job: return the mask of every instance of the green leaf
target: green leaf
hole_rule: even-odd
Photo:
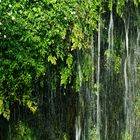
[[[73,61],[73,57],[69,52],[67,59],[66,58],[66,62],[68,66],[68,68],[72,69],[71,68]]]
[[[8,121],[10,118],[10,111],[11,110],[7,109],[5,111],[4,109],[3,116],[3,117],[7,119]]]
[[[48,57],[48,62],[50,62],[54,65],[56,65],[56,60],[58,59],[54,56],[50,55]]]
[[[3,100],[1,99],[0,99],[0,116],[3,112],[4,108]]]

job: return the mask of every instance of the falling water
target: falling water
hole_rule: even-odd
[[[129,75],[128,74],[129,71],[131,71],[131,59],[130,61],[131,57],[130,59],[131,56],[129,54],[129,43],[128,39],[129,40],[128,36],[129,28],[129,23],[126,23],[126,20],[124,20],[125,30],[125,39],[126,55],[124,65],[124,77],[125,89],[124,104],[124,108],[126,121],[125,134],[125,140],[127,140],[130,134],[131,128],[131,112],[132,114],[131,109],[131,105],[132,99],[130,97],[132,93],[131,92],[131,84],[130,81],[131,83],[130,79],[131,80]],[[128,78],[129,76],[129,80]]]
[[[113,53],[113,33],[114,27],[113,18],[113,14],[111,9],[110,16],[110,20],[108,34],[108,40],[109,46],[108,47],[109,51],[112,51]]]
[[[128,86],[127,73],[127,59],[125,59],[124,66],[124,76],[125,90],[125,94],[124,103],[125,101],[124,105],[125,109],[125,114],[127,111],[126,112],[127,108],[127,98],[128,90]]]
[[[111,9],[110,15],[110,19],[108,31],[108,49],[107,49],[109,52],[108,51],[109,55],[109,64],[108,69],[106,73],[106,84],[112,84],[113,80],[113,68],[112,59],[114,48],[113,49],[114,45],[114,41],[113,40],[114,36],[113,32],[114,28],[113,17],[113,13]],[[105,108],[105,115],[104,113],[105,121],[105,140],[108,140],[108,113],[107,115],[108,109],[107,105],[108,103],[108,91],[106,91],[105,94],[105,106],[104,104]],[[108,90],[111,91],[111,90],[112,89]]]
[[[140,44],[139,45],[140,37],[140,30],[138,28],[137,30],[138,33],[137,38],[137,48],[138,48]]]
[[[135,87],[135,92],[134,97],[136,100],[140,98],[139,89],[139,68],[140,56],[139,58],[140,54],[140,31],[138,28],[137,30],[137,35],[135,47],[134,50],[135,48],[134,55],[135,56],[134,63],[134,68],[133,66],[135,73],[134,81]],[[133,120],[134,120],[133,126],[134,125],[132,129],[133,129],[133,133],[134,139],[139,140],[140,138],[140,134],[139,136],[140,131],[139,126],[139,116],[136,115],[138,110],[136,111],[135,109],[135,117],[133,114],[134,118]],[[136,101],[135,104],[133,105],[136,105]]]
[[[128,79],[127,75],[127,71],[128,57],[128,28],[126,27],[126,23],[124,20],[125,26],[125,43],[126,41],[125,45],[126,49],[126,54],[127,54],[125,59],[124,66],[124,77],[125,89],[125,93],[124,102],[124,106],[125,110],[124,108],[125,111],[125,115],[127,112],[127,102],[128,98],[127,100],[128,96],[128,81],[127,77]]]
[[[128,55],[129,55],[129,48],[128,35],[129,25],[127,25],[126,20],[124,20],[125,30],[125,42],[126,52],[126,56],[124,64],[124,75],[125,89],[125,95],[124,99],[125,105],[124,103],[125,111],[124,109],[126,116],[127,120],[128,118],[128,109],[127,111],[128,107],[127,105],[128,101],[128,93],[129,95],[128,91],[129,93],[128,88],[128,80],[127,69],[128,67],[127,66],[131,63],[128,62],[130,59]]]
[[[75,130],[76,128],[76,140],[80,140],[81,134],[81,128],[80,115],[76,117]]]
[[[100,131],[101,119],[100,116],[101,118],[100,114],[101,116],[100,112],[101,114],[100,110],[101,112],[100,107],[100,86],[99,88],[100,80],[100,55],[101,41],[101,18],[99,14],[98,32],[98,56],[96,57],[98,57],[97,72],[97,139],[100,140]]]
[[[126,53],[128,58],[129,50],[129,41],[127,40],[129,40],[128,36],[129,28],[129,21],[124,20],[125,30],[125,40],[126,46],[125,44],[126,48]]]
[[[82,99],[80,89],[81,91],[82,83],[82,76],[81,67],[79,55],[79,53],[77,50],[77,57],[78,63],[77,61],[78,69],[78,74],[79,78],[78,76],[79,80],[80,84],[79,82],[80,86],[79,84],[79,95],[78,106],[77,107],[79,108],[77,114],[79,115],[76,116],[75,123],[75,135],[76,133],[75,138],[76,140],[80,140],[81,136],[81,128],[82,130],[81,125],[81,117],[80,119],[81,115],[80,117],[81,113],[80,111],[81,111],[79,107],[81,106]]]
[[[38,113],[35,117],[29,113],[24,109],[21,111],[19,119],[17,116],[18,108],[17,111],[14,107],[13,118],[12,120],[14,125],[15,126],[9,125],[9,139],[12,140],[13,133],[13,129],[17,127],[16,124],[18,121],[23,123],[19,124],[28,129],[23,125],[26,120],[30,128],[31,129],[39,134],[36,137],[40,140],[45,136],[50,136],[42,140],[46,139],[56,140],[54,139],[73,140],[140,140],[140,112],[138,117],[136,116],[135,109],[135,101],[138,95],[140,99],[140,73],[140,28],[135,26],[132,20],[124,20],[115,13],[116,12],[111,10],[109,14],[109,19],[105,19],[99,15],[98,29],[98,33],[91,37],[91,42],[92,48],[88,51],[83,53],[82,50],[72,51],[74,54],[74,59],[76,51],[76,60],[77,66],[75,74],[78,78],[79,84],[79,93],[73,94],[74,90],[69,95],[69,90],[71,90],[74,86],[69,85],[68,89],[64,89],[58,84],[54,91],[51,88],[51,79],[55,79],[51,77],[51,67],[48,68],[48,74],[47,72],[48,80],[47,87],[39,97],[38,101],[41,107]],[[85,82],[84,79],[86,77],[83,73],[83,61],[88,62],[90,61],[95,68],[89,66],[89,70],[96,68],[95,69],[95,72],[91,73],[89,80]],[[116,61],[115,58],[119,58],[118,67],[118,73],[116,73],[114,69]],[[91,59],[85,61],[83,57],[87,52]],[[102,28],[101,24],[104,19],[105,21],[105,26],[106,30]],[[58,83],[60,77],[56,75],[55,82]],[[35,129],[37,125],[40,128],[36,131]],[[106,61],[106,52],[107,51],[108,58]],[[117,24],[121,23],[121,27]],[[64,91],[67,94],[63,95]],[[35,123],[34,120],[38,120]],[[121,18],[121,20],[117,19]]]
[[[132,139],[138,139],[140,138],[136,138],[136,133],[134,136],[135,126],[135,122],[137,117],[134,115],[136,115],[135,110],[136,103],[135,101],[137,98],[137,94],[139,87],[137,79],[138,76],[137,71],[137,67],[139,64],[139,59],[136,57],[139,56],[139,36],[139,30],[137,30],[137,38],[134,37],[134,32],[131,36],[131,34],[129,34],[132,24],[130,27],[129,21],[130,23],[129,19],[126,23],[126,19],[124,23],[125,27],[125,43],[126,53],[124,65],[124,77],[125,89],[124,102],[124,106],[125,124],[125,134],[124,138],[125,140]]]

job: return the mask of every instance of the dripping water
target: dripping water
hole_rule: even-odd
[[[128,39],[128,35],[129,25],[127,25],[126,20],[124,20],[125,30],[125,41],[126,55],[124,63],[124,77],[125,89],[124,104],[124,109],[126,117],[128,114],[127,113],[127,109],[128,95],[128,79],[127,70],[128,66],[127,68],[129,61],[128,63],[129,57],[128,59],[129,55],[128,57],[129,53],[129,46],[128,42],[129,44]],[[127,116],[126,118],[128,118]]]
[[[111,9],[110,16],[110,20],[108,34],[108,43],[109,43],[108,47],[109,51],[112,51],[113,53],[113,43],[114,45],[113,40],[113,32],[114,28],[113,17],[113,13]]]
[[[129,56],[129,47],[128,36],[128,32],[129,26],[126,22],[126,20],[124,20],[125,32],[125,41],[126,55],[124,63],[124,77],[125,89],[124,102],[124,106],[125,120],[126,121],[125,124],[126,122],[125,129],[125,139],[127,140],[127,139],[129,132],[129,110],[130,112],[128,105],[128,100],[129,96],[128,98],[129,94],[128,96],[129,92],[129,88],[128,90],[129,86],[128,73],[129,63],[129,59],[130,61]]]
[[[140,38],[140,30],[138,28],[137,30],[138,34],[137,39],[137,49],[139,47],[140,43],[139,44]]]
[[[75,128],[76,130],[76,140],[80,140],[81,136],[81,127],[80,116],[79,114],[76,118]]]
[[[101,116],[100,112],[101,114],[100,109],[100,86],[99,88],[100,80],[100,55],[101,41],[101,18],[99,14],[98,32],[98,54],[97,58],[98,56],[97,69],[97,119],[96,117],[97,121],[96,128],[97,126],[96,130],[97,128],[97,139],[100,140],[100,128],[101,122],[101,118],[100,114]]]
[[[110,14],[110,19],[108,31],[108,49],[107,49],[109,52],[109,59],[112,59],[110,60],[109,60],[109,64],[108,69],[106,75],[107,76],[106,79],[106,85],[110,84],[110,86],[113,82],[113,71],[112,58],[113,60],[112,55],[114,51],[113,48],[114,50],[114,40],[113,42],[114,34],[113,35],[114,28],[113,17],[113,13],[111,9]],[[108,140],[108,105],[107,105],[108,103],[108,89],[105,94],[105,116],[104,114],[105,118],[105,140]],[[110,89],[109,89],[110,92],[112,90]]]
[[[129,28],[130,30],[129,19],[128,21],[124,20],[125,32],[125,42],[126,54],[124,64],[124,77],[125,89],[124,102],[124,106],[125,124],[125,134],[124,136],[125,140],[129,140],[128,139],[129,136],[131,140],[132,139],[134,138],[134,131],[135,125],[134,127],[135,121],[135,112],[134,114],[135,108],[135,102],[137,87],[135,86],[137,83],[137,72],[136,68],[137,66],[136,61],[135,50],[137,53],[137,44],[139,36],[139,33],[136,41],[129,35]]]
[[[77,114],[79,115],[76,116],[75,123],[75,134],[76,132],[75,137],[76,140],[80,140],[81,136],[81,129],[82,131],[81,124],[81,115],[80,117],[81,113],[80,111],[81,111],[79,107],[80,106],[82,101],[81,93],[80,90],[81,92],[82,82],[82,74],[80,60],[79,53],[77,50],[77,57],[78,63],[77,61],[78,65],[77,63],[78,67],[78,71],[79,81],[80,82],[79,85],[80,83],[79,90],[79,96],[78,94],[79,97],[78,104],[77,108],[79,108]]]

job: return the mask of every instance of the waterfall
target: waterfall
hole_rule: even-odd
[[[76,128],[76,140],[80,140],[81,136],[81,128],[80,115],[76,117],[75,130]]]
[[[129,53],[128,51],[129,49],[128,34],[128,27],[126,22],[124,19],[125,31],[125,41],[126,55],[124,63],[124,78],[125,88],[124,103],[124,107],[125,119],[126,123],[125,132],[125,140],[127,140],[127,138],[129,134],[129,127],[128,129],[129,125],[129,110],[130,112],[128,105],[129,91],[128,87],[129,88],[128,74],[129,62],[129,55],[128,57]]]
[[[127,96],[128,92],[128,86],[127,73],[127,59],[125,59],[124,66],[124,78],[125,88],[125,92],[124,103],[124,107],[125,109],[124,110],[126,115],[127,109],[127,100],[128,96],[127,98],[128,94]]]
[[[138,86],[135,85],[138,85],[137,80],[138,75],[137,74],[137,55],[136,55],[138,51],[139,47],[138,43],[139,37],[139,32],[136,39],[133,36],[135,35],[129,35],[129,30],[131,26],[129,24],[130,21],[128,19],[127,23],[125,19],[124,21],[125,31],[125,42],[126,54],[124,64],[124,76],[125,90],[124,101],[124,105],[125,123],[125,134],[124,139],[126,140],[131,139],[135,139],[134,130],[135,132],[135,117],[136,119],[135,112],[135,102],[137,94]]]
[[[81,115],[80,117],[81,113],[81,109],[82,99],[81,95],[82,81],[82,75],[81,68],[79,52],[77,50],[77,61],[78,69],[78,73],[79,83],[80,81],[79,86],[79,96],[78,94],[79,98],[77,105],[78,104],[77,106],[78,110],[77,115],[75,121],[75,140],[80,140],[81,136],[81,129],[82,131],[81,124]]]
[[[131,72],[131,62],[130,58],[131,60],[130,56],[131,58],[129,51],[129,40],[128,36],[129,28],[129,24],[125,21],[127,20],[124,20],[125,30],[125,41],[126,55],[124,65],[124,78],[125,88],[124,103],[125,120],[126,121],[125,132],[125,140],[127,140],[130,134],[131,128],[131,104],[132,100],[130,96],[131,96],[132,92],[131,94],[131,80],[130,82],[131,78],[129,74],[128,76],[129,72]]]
[[[113,43],[114,45],[113,40],[113,32],[114,28],[113,17],[113,13],[111,9],[110,16],[110,20],[108,34],[108,43],[109,43],[108,47],[109,51],[112,51],[113,53]]]
[[[113,15],[112,9],[110,12],[110,18],[108,32],[108,50],[107,48],[109,55],[108,53],[109,57],[109,62],[108,62],[109,64],[108,69],[106,73],[106,84],[108,84],[112,85],[113,81],[113,66],[112,62],[114,49],[114,40],[113,42],[114,36],[114,32],[113,34],[114,30]],[[104,126],[105,130],[105,140],[108,140],[108,120],[109,122],[108,118],[108,114],[107,113],[109,109],[108,106],[109,106],[108,103],[108,97],[110,93],[112,87],[110,87],[109,92],[108,94],[108,90],[107,88],[104,97],[105,95],[105,102],[104,100],[105,104],[104,102],[105,106],[104,104],[105,108],[104,106],[105,114],[104,113],[105,120],[104,118],[105,122],[105,128]]]
[[[98,56],[97,65],[97,127],[96,125],[97,129],[97,139],[100,140],[100,132],[101,118],[100,102],[100,86],[99,88],[100,80],[100,55],[101,41],[101,18],[99,14],[98,32],[98,54],[97,58]]]
[[[138,33],[137,38],[137,49],[139,47],[140,43],[139,44],[140,38],[140,30],[138,28],[137,30]]]
[[[140,83],[139,78],[139,72],[140,68],[139,70],[140,55],[140,31],[138,28],[137,30],[137,35],[135,49],[135,54],[134,52],[135,58],[135,78],[136,76],[135,81],[135,85],[139,86],[139,81]],[[139,140],[140,138],[140,128],[139,130],[140,126],[139,128],[140,125],[139,120],[139,116],[136,115],[135,118],[135,125],[134,123],[135,127],[135,134],[134,132],[135,137],[133,137],[137,140]],[[135,98],[136,100],[140,98],[139,88],[137,89],[135,89],[136,95],[135,93]],[[138,111],[139,111],[139,107],[138,110],[136,110],[136,108],[135,107],[135,112],[137,115],[137,111]],[[139,103],[139,100],[138,101]]]
[[[124,20],[125,30],[125,40],[126,46],[125,44],[126,48],[126,53],[128,58],[129,50],[129,41],[127,40],[129,40],[128,36],[129,28],[129,21]],[[126,24],[126,22],[127,22],[127,23]]]
[[[7,15],[16,14],[17,21],[10,20],[12,18],[4,17],[0,23],[0,35],[2,50],[0,53],[0,60],[1,64],[0,73],[2,72],[0,83],[1,88],[0,103],[0,140],[28,139],[33,140],[115,140],[140,140],[140,28],[139,7],[140,5],[136,6],[132,1],[122,2],[110,0],[108,1],[93,1],[89,0],[85,4],[78,1],[66,2],[68,1],[58,2],[42,3],[39,6],[39,1],[32,3],[28,6],[16,2],[6,10],[13,12]],[[5,119],[9,114],[9,110],[11,115],[9,121]],[[17,14],[14,11],[14,7],[20,10]],[[5,38],[5,31],[9,37]],[[50,55],[51,61],[47,61]],[[36,106],[39,108],[34,112]],[[28,27],[24,31],[24,26]],[[24,24],[19,24],[23,21]]]

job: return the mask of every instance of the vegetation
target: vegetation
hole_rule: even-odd
[[[5,1],[3,0],[1,3],[1,23],[0,27],[1,31],[0,39],[1,37],[0,45],[2,50],[0,56],[0,71],[1,75],[0,80],[0,98],[1,114],[8,119],[10,118],[10,114],[9,105],[11,105],[15,102],[26,105],[34,113],[37,108],[37,104],[36,99],[39,93],[38,88],[44,88],[46,81],[46,77],[48,69],[51,69],[52,73],[52,86],[55,87],[56,86],[53,77],[57,76],[60,81],[60,85],[65,87],[72,82],[70,78],[74,75],[74,68],[76,64],[75,60],[75,50],[83,48],[85,49],[89,47],[89,39],[93,32],[97,28],[96,26],[98,15],[99,2],[95,1],[94,3],[90,0],[85,3],[83,0],[82,4],[75,0],[68,2],[66,0],[62,0],[58,2],[54,0],[34,1],[30,1],[26,0],[17,2]]]
[[[97,38],[99,15],[103,15],[102,22],[102,28],[105,33],[104,40],[100,43],[104,44],[107,43],[106,26],[106,22],[104,18],[108,13],[112,9],[116,17],[125,20],[128,7],[132,6],[137,14],[140,0],[135,0],[131,1],[127,0],[118,0],[114,1],[110,0],[106,1],[96,0],[58,0],[21,0],[17,1],[5,0],[0,0],[0,45],[1,49],[0,54],[0,115],[8,121],[11,121],[11,116],[13,116],[13,110],[19,108],[23,109],[35,116],[39,112],[41,104],[41,98],[51,97],[50,93],[52,94],[57,93],[57,90],[61,88],[61,94],[69,98],[69,93],[74,94],[79,92],[81,88],[81,84],[88,86],[91,90],[95,86],[100,86],[95,83],[90,83],[93,79],[92,75],[96,74],[97,68],[96,70],[97,61],[92,58],[91,50],[94,46],[95,53],[97,53],[97,44],[95,41]],[[105,64],[106,71],[113,65],[113,73],[118,79],[118,84],[123,79],[119,78],[121,74],[121,66],[123,62],[122,55],[122,50],[120,42],[121,38],[116,35],[114,41],[116,45],[115,47],[115,51],[110,53],[110,50],[101,49],[101,53],[103,54],[101,64]],[[15,137],[15,139],[19,139],[28,133],[31,138],[33,134],[30,129],[24,123],[20,121],[15,132],[20,133],[19,137]],[[69,135],[64,130],[60,139],[68,140]],[[90,135],[96,135],[94,128]],[[136,24],[140,25],[140,22],[136,22]],[[61,100],[69,100],[64,98]],[[94,79],[96,82],[96,75]],[[60,99],[56,99],[57,102]],[[45,109],[46,105],[43,109]]]

